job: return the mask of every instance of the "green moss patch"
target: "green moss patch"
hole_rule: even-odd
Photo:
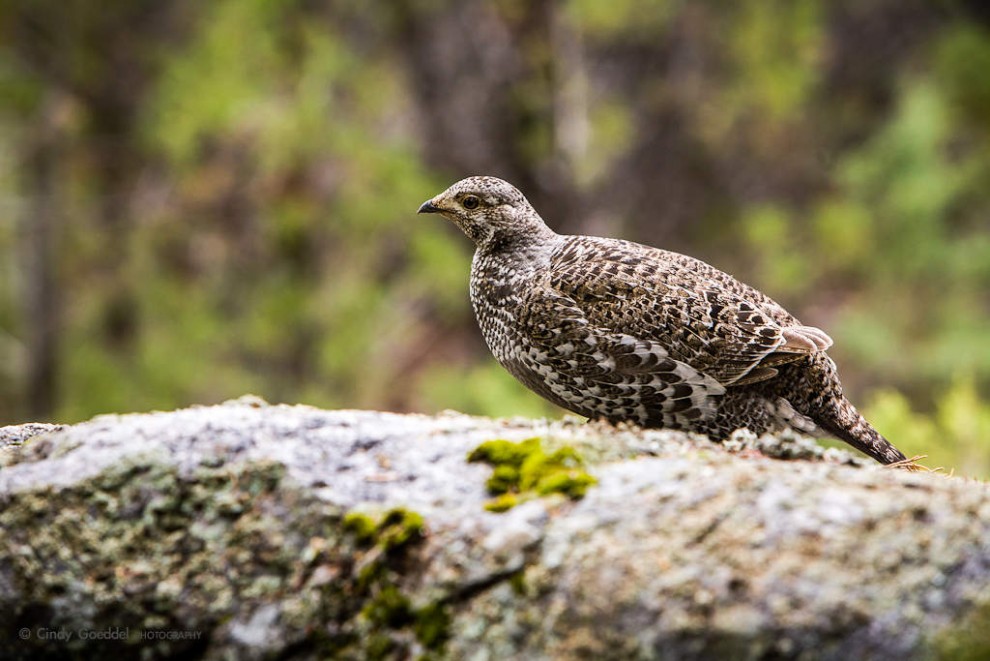
[[[359,512],[350,512],[343,517],[342,524],[345,531],[352,536],[358,547],[355,558],[355,566],[359,567],[351,598],[362,604],[357,624],[364,644],[358,648],[368,658],[382,658],[400,655],[406,652],[402,642],[405,633],[410,631],[419,643],[429,651],[439,652],[449,637],[450,616],[448,607],[441,600],[416,607],[408,596],[401,591],[398,583],[409,560],[407,556],[412,546],[424,537],[424,519],[419,513],[402,508],[394,508],[378,517]]]
[[[422,536],[424,527],[423,517],[417,513],[403,508],[395,508],[387,512],[380,520],[376,520],[369,515],[357,512],[348,513],[343,520],[344,529],[355,536],[358,542],[365,544],[373,543],[379,545],[385,551],[395,550]]]
[[[528,498],[559,493],[576,500],[584,496],[588,488],[597,483],[596,479],[585,471],[583,459],[573,447],[565,446],[547,453],[541,438],[535,437],[518,442],[499,439],[482,443],[468,455],[468,462],[482,462],[493,466],[492,474],[486,483],[489,493],[495,497],[484,506],[491,512],[504,512]]]

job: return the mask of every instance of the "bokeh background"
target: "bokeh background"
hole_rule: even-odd
[[[910,454],[928,453],[928,464],[983,478],[990,476],[990,8],[983,0],[560,0],[422,0],[415,2],[327,0],[5,0],[0,5],[0,425],[29,420],[79,421],[99,413],[165,409],[256,393],[271,401],[429,412],[448,408],[489,415],[559,415],[512,380],[488,357],[466,298],[471,244],[441,219],[414,214],[419,204],[463,176],[492,173],[516,183],[557,231],[618,236],[698,256],[761,288],[809,323],[828,330],[848,392],[880,429]]]

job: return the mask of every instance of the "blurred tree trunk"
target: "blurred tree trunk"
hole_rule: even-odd
[[[59,168],[62,139],[58,118],[61,102],[59,93],[50,92],[43,103],[33,135],[29,138],[23,158],[24,186],[29,200],[22,220],[23,292],[26,363],[24,413],[32,419],[43,419],[51,416],[57,403],[57,380],[59,356],[61,307],[56,274],[56,241],[62,208]]]
[[[103,95],[90,100],[88,104],[92,125],[92,151],[97,163],[95,186],[100,193],[96,231],[103,232],[107,243],[117,247],[103,253],[99,267],[101,277],[108,286],[101,316],[101,332],[104,343],[111,349],[127,350],[133,347],[139,331],[139,314],[136,285],[127,274],[127,264],[130,254],[129,246],[134,222],[130,208],[136,176],[143,161],[133,146],[136,141],[134,130],[137,99],[120,98],[124,90],[112,88],[102,91]]]
[[[569,185],[573,186],[578,176],[577,170],[586,156],[589,144],[590,128],[588,101],[588,80],[582,36],[567,15],[566,9],[557,3],[551,3],[546,9],[549,13],[549,39],[552,52],[553,88],[554,155]]]
[[[399,42],[417,110],[424,160],[434,168],[446,171],[454,178],[483,174],[498,176],[517,185],[558,231],[579,231],[585,212],[575,186],[574,165],[587,147],[587,81],[581,37],[558,3],[548,0],[525,3],[517,14],[506,18],[488,4],[473,2],[454,3],[444,13],[412,6],[397,7],[394,38]]]

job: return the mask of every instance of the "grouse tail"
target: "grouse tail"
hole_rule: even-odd
[[[844,396],[837,400],[820,416],[815,416],[815,422],[824,430],[865,453],[881,463],[890,464],[907,460],[905,455],[875,429]]]

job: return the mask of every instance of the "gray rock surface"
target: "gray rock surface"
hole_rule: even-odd
[[[990,600],[990,491],[985,484],[940,475],[879,467],[795,437],[757,439],[739,432],[726,448],[689,435],[561,421],[491,420],[457,415],[423,416],[268,405],[252,397],[218,406],[140,415],[104,416],[72,427],[0,427],[0,432],[0,615],[0,658],[134,657],[265,658],[564,658],[757,659],[930,658],[971,629],[990,623],[981,605]],[[526,499],[503,514],[485,510],[490,466],[465,460],[485,440],[539,437],[549,450],[567,445],[582,453],[598,483],[576,502],[558,494]]]
[[[26,424],[0,427],[0,451],[6,450],[10,450],[21,445],[26,440],[35,436],[63,429],[65,425],[50,424],[42,423],[30,423]]]

